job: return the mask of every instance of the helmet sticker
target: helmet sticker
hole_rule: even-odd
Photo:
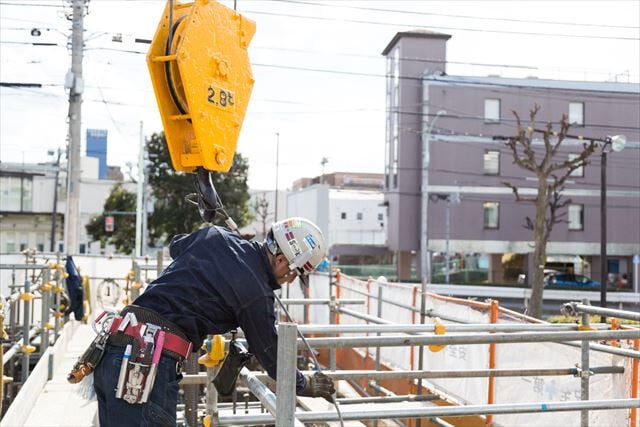
[[[294,254],[294,256],[297,256],[302,253],[302,252],[298,244],[296,239],[295,238],[288,241],[288,242]]]
[[[310,247],[312,249],[314,249],[317,245],[311,234],[308,234],[304,239]]]
[[[306,262],[303,266],[304,270],[310,272],[314,270],[313,266],[310,262]]]

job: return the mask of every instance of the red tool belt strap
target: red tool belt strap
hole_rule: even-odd
[[[192,343],[169,331],[165,331],[165,337],[163,346],[163,350],[168,350],[179,355],[185,359],[190,355],[192,347]],[[122,333],[132,337],[137,340],[141,340],[140,329],[143,323],[139,323],[135,326],[128,324]],[[110,328],[109,335],[115,335],[118,333],[118,329],[124,318],[119,316],[114,318]]]

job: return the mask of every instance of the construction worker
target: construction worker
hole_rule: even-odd
[[[238,327],[242,328],[251,351],[272,379],[276,379],[277,337],[275,326],[274,291],[298,278],[308,285],[308,275],[323,259],[326,249],[322,231],[312,222],[302,218],[291,218],[274,223],[264,242],[249,242],[221,227],[205,228],[188,235],[176,235],[169,246],[173,261],[132,305],[125,307],[111,326],[104,356],[94,372],[94,383],[99,405],[99,419],[101,427],[150,425],[154,426],[175,425],[177,401],[182,362],[193,349],[198,349],[208,334],[222,334]],[[298,395],[330,399],[335,390],[333,383],[326,375],[319,373],[305,377],[297,370],[296,391]],[[141,390],[140,385],[149,381],[135,360],[153,360],[158,346],[162,347],[150,391]]]

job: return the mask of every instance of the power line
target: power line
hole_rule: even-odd
[[[601,36],[595,35],[580,35],[572,34],[550,33],[515,31],[500,30],[458,27],[436,26],[429,26],[429,28],[443,30],[452,30],[473,32],[480,33],[491,33],[517,35],[558,37],[567,38],[601,39],[610,40],[618,40],[639,41],[640,38],[634,37]],[[352,23],[374,25],[398,27],[406,27],[414,29],[419,28],[425,29],[425,26],[413,24],[407,24],[362,20],[342,18],[332,18],[317,16],[309,16],[284,13],[248,10],[245,12],[259,15],[276,16],[325,21]]]
[[[379,8],[357,6],[353,6],[333,4],[318,3],[306,1],[286,0],[273,0],[279,2],[303,5],[308,5],[359,10],[364,10],[388,13],[394,13],[415,15],[428,16],[437,16],[457,18],[496,21],[541,24],[591,27],[629,29],[639,29],[640,27],[601,24],[594,24],[570,22],[549,21],[535,20],[528,20],[513,18],[507,18],[485,17],[469,15],[449,14],[430,12],[415,11]]]

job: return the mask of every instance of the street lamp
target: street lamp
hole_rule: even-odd
[[[600,303],[601,307],[606,308],[607,282],[608,277],[607,270],[607,247],[607,216],[606,193],[606,175],[607,153],[607,146],[611,145],[611,150],[618,153],[624,149],[626,142],[626,137],[623,135],[607,136],[603,141],[604,143],[601,153],[601,204],[600,208],[601,214],[601,245],[600,250],[601,288]],[[606,316],[601,316],[601,323],[606,323]]]

